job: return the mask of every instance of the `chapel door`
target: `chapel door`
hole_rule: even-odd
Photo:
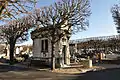
[[[66,45],[63,45],[63,47],[62,51],[64,60],[64,64],[66,64]]]

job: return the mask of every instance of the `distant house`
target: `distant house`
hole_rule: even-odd
[[[15,45],[14,53],[14,57],[17,57],[17,55],[24,54],[30,54],[28,55],[32,56],[32,45],[17,45],[19,44]],[[4,43],[0,43],[0,58],[3,57],[9,59],[9,53],[10,55],[9,49],[9,45]]]
[[[51,61],[51,49],[52,51],[51,46],[51,40],[48,38],[52,37],[50,36],[47,37],[43,36],[45,31],[49,30],[51,29],[44,28],[40,28],[35,30],[31,33],[31,35],[33,42],[33,58],[39,60],[39,59],[43,59],[43,58],[48,60],[48,64],[50,65]],[[69,37],[67,34],[61,38],[55,45],[55,52],[56,62],[57,64],[57,59],[60,58],[61,58],[60,64],[61,66],[68,65],[70,64],[70,60],[69,45]],[[43,32],[41,35],[40,32]]]
[[[7,49],[6,44],[2,44],[4,43],[0,44],[0,58],[6,56],[7,56]]]
[[[16,45],[15,48],[15,52],[14,50],[15,56],[22,54],[27,54],[31,56],[32,54],[32,45]]]

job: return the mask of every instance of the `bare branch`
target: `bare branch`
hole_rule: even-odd
[[[34,6],[36,2],[36,0],[0,0],[0,20],[4,19],[5,17],[6,19],[6,15],[9,17],[16,17],[14,16],[19,14],[18,13],[28,13],[29,8],[33,8],[33,4]],[[5,10],[9,10],[10,11],[9,14],[5,12],[8,12]],[[16,15],[14,12],[18,12],[17,13]],[[32,5],[27,5],[30,4]],[[12,15],[9,15],[10,14]]]

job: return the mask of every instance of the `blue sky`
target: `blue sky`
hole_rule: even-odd
[[[72,35],[71,39],[77,39],[89,37],[100,36],[104,36],[115,35],[117,34],[115,26],[113,20],[110,10],[113,5],[120,2],[118,1],[120,0],[91,0],[91,11],[92,13],[89,19],[89,24],[90,22],[89,28],[85,31],[79,32],[74,35]],[[45,6],[49,6],[49,5],[54,3],[55,1],[59,1],[57,0],[38,0],[39,2],[37,3],[37,7]]]
[[[89,37],[100,36],[104,36],[115,35],[117,34],[115,26],[113,20],[110,10],[113,5],[119,2],[119,0],[92,0],[91,3],[91,11],[92,13],[89,19],[90,21],[89,20],[90,25],[88,29],[86,30],[88,31],[85,31],[78,33],[75,35],[73,35],[71,39],[77,39]]]

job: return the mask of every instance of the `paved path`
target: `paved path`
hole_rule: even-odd
[[[59,75],[55,73],[48,72],[42,71],[18,71],[20,72],[16,71],[8,71],[10,72],[6,72],[0,73],[0,80],[59,80],[57,79],[63,80],[61,79],[65,76],[62,74],[61,76],[59,73]]]
[[[120,68],[118,69],[110,69],[104,70],[93,72],[88,72],[84,74],[79,74],[79,76],[74,77],[74,79],[72,80],[120,80]]]
[[[108,69],[103,70],[94,72],[90,71],[92,72],[88,72],[83,74],[76,74],[72,75],[68,74],[60,74],[47,71],[40,71],[32,70],[27,68],[23,68],[15,66],[4,65],[0,65],[0,80],[120,80],[120,68]],[[111,65],[106,65],[106,67],[107,67]],[[105,63],[104,66],[105,68]],[[113,66],[112,64],[111,66]]]
[[[72,79],[75,80],[120,80],[120,65],[110,64],[95,64],[95,66],[100,66],[106,68],[104,70],[96,71],[88,71],[87,73],[81,74],[77,74],[77,76]]]
[[[62,74],[54,73],[49,71],[39,70],[32,69],[21,67],[16,66],[12,66],[1,64],[0,65],[0,80],[63,80],[70,79],[70,77],[67,77],[72,75],[68,74]]]
[[[120,68],[120,65],[114,64],[95,64],[95,66],[99,66],[103,67],[107,69],[112,68]]]

